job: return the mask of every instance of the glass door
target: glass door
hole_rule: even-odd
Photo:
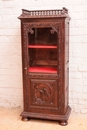
[[[32,33],[29,32],[28,35],[28,46],[29,62],[29,67],[28,71],[30,72],[45,73],[57,73],[57,50],[58,46],[57,45],[58,41],[57,43],[58,38],[57,36],[57,32],[53,32],[51,27],[47,27],[45,28],[34,28],[32,29]]]

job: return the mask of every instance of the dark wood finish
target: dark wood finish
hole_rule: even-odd
[[[34,11],[22,10],[22,13],[19,18],[21,21],[21,29],[22,49],[22,58],[23,78],[23,85],[24,105],[24,110],[21,114],[23,122],[29,120],[29,118],[37,118],[53,120],[58,120],[60,125],[64,126],[68,124],[67,120],[68,120],[71,110],[72,109],[68,106],[69,80],[69,24],[70,18],[68,14],[68,10],[65,8],[61,9],[63,10],[40,10]]]

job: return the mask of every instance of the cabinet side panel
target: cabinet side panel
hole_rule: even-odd
[[[68,95],[69,93],[69,21],[66,20],[65,23],[65,105],[66,109],[67,109],[69,97]]]

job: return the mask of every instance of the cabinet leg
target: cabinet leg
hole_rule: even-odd
[[[61,120],[63,121],[59,121],[59,123],[61,126],[65,126],[69,123],[67,121]]]
[[[25,122],[30,120],[30,118],[26,117],[22,117],[22,121],[26,121]]]

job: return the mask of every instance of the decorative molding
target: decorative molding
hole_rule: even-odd
[[[40,75],[42,74],[32,74],[32,73],[27,76],[30,78],[38,78],[42,79],[40,78],[44,79],[42,78],[46,79],[48,78],[51,79],[58,79],[58,75],[50,74],[52,75],[47,74],[43,75],[44,74]]]
[[[68,16],[69,18],[68,13],[68,9],[64,8],[63,9],[57,10],[29,10],[31,11],[23,9],[22,8],[22,13],[20,17],[19,18],[19,19],[26,18],[41,18],[48,17],[46,18],[50,17],[52,18],[53,17],[67,17]]]

